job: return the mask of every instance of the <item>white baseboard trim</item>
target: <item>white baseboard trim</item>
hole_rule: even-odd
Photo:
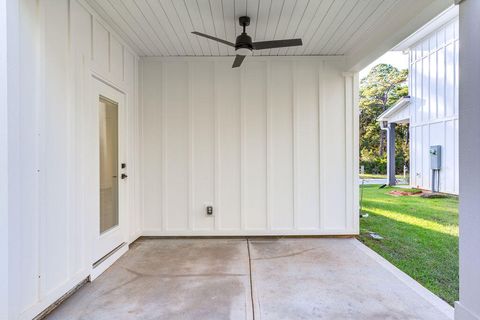
[[[141,232],[138,232],[136,233],[132,236],[129,238],[129,244],[133,243],[134,242],[139,238],[143,235],[142,234]]]
[[[231,230],[223,229],[225,230],[171,230],[151,229],[147,229],[142,232],[142,236],[149,236],[153,237],[158,236],[173,236],[171,237],[180,236],[353,236],[358,234],[358,231],[354,230],[326,230],[310,229],[284,230],[280,229],[274,230],[266,230],[262,229],[256,230],[252,229],[240,230],[235,229]]]
[[[92,281],[96,279],[97,278],[112,265],[124,254],[129,250],[129,244],[125,243],[125,245],[124,245],[100,263],[93,268],[92,269],[90,275],[90,281]]]
[[[89,276],[88,270],[85,270],[78,273],[68,281],[63,284],[47,294],[46,296],[32,306],[20,314],[19,319],[26,319],[30,320],[34,318],[41,313],[51,305],[55,303],[59,299],[66,293],[77,285]]]
[[[90,277],[90,281],[92,281],[102,274],[106,270],[125,253],[129,250],[129,245],[125,244],[94,268],[90,270],[85,270],[77,274],[71,279],[48,294],[39,302],[22,312],[18,319],[31,320],[55,303],[66,293],[76,286],[86,278]]]
[[[480,315],[476,315],[470,310],[465,307],[461,302],[462,301],[459,301],[455,302],[455,320],[480,320]]]
[[[453,307],[416,281],[408,275],[396,267],[391,263],[387,260],[371,249],[358,240],[352,240],[357,247],[368,255],[383,267],[390,272],[405,284],[422,297],[443,313],[450,319],[454,319],[454,311]]]

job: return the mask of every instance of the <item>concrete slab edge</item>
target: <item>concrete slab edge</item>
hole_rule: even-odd
[[[453,320],[454,318],[454,308],[447,303],[429,290],[416,281],[408,275],[396,267],[391,263],[376,252],[371,249],[358,240],[356,239],[351,239],[352,243],[360,250],[367,254],[370,257],[395,276],[410,288],[422,297],[449,318]]]
[[[238,240],[245,241],[248,239],[252,240],[265,239],[303,239],[307,238],[311,239],[318,238],[327,238],[348,239],[355,238],[358,234],[331,235],[306,235],[302,234],[294,235],[270,235],[265,235],[153,235],[143,235],[139,237],[136,241],[156,239],[166,239],[170,240],[181,239],[221,239]]]

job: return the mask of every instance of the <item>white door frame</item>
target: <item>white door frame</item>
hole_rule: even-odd
[[[120,163],[126,163],[127,141],[126,108],[126,95],[115,87],[107,83],[98,77],[92,74],[91,79],[92,91],[90,103],[92,108],[92,117],[94,124],[91,128],[94,132],[90,142],[95,145],[95,153],[91,155],[95,160],[95,171],[92,177],[95,177],[95,183],[90,185],[95,185],[95,209],[91,213],[89,230],[91,228],[92,242],[92,259],[91,263],[92,267],[90,278],[92,280],[96,278],[120,257],[124,253],[128,250],[127,237],[127,232],[128,228],[127,223],[128,218],[127,211],[128,207],[127,198],[127,179],[120,179],[121,173],[129,173],[125,170],[121,170]],[[99,192],[100,188],[99,143],[99,100],[101,96],[118,104],[118,198],[119,221],[118,226],[116,226],[100,235],[100,196]]]

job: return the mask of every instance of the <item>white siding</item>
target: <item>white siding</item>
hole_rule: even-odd
[[[240,69],[231,69],[231,58],[147,58],[142,61],[143,87],[143,179],[144,235],[191,235],[296,234],[352,234],[358,232],[354,186],[355,107],[355,82],[352,75],[342,75],[340,64],[315,58],[260,58],[250,57]],[[205,204],[214,205],[214,216],[206,216]]]
[[[132,240],[139,236],[141,229],[137,193],[139,189],[138,172],[138,112],[137,106],[138,58],[81,0],[44,0],[36,1],[22,0],[20,4],[20,60],[19,81],[22,85],[17,119],[20,144],[11,148],[19,159],[11,176],[17,181],[21,196],[18,203],[11,203],[17,213],[11,222],[14,227],[10,231],[10,240],[18,250],[10,250],[10,259],[15,267],[11,269],[10,278],[11,318],[31,319],[82,280],[89,275],[92,266],[88,219],[99,209],[90,207],[96,194],[88,186],[95,177],[88,176],[98,165],[98,160],[89,156],[90,134],[92,123],[92,98],[89,90],[93,74],[114,85],[126,94],[129,160],[129,206],[130,210],[128,239]]]
[[[139,58],[103,20],[81,0],[20,0],[19,81],[22,85],[18,108],[12,116],[12,145],[9,141],[9,159],[15,159],[15,166],[9,167],[9,189],[11,217],[9,232],[9,280],[10,318],[31,319],[91,273],[93,245],[89,236],[91,216],[98,211],[96,186],[98,163],[92,148],[96,123],[91,93],[93,76],[109,83],[125,94],[127,103],[128,157],[128,237],[131,242],[142,234],[172,235],[185,234],[358,234],[355,184],[355,127],[356,112],[353,96],[357,83],[351,75],[342,75],[343,57],[324,61],[319,58],[251,58],[242,69],[231,70],[231,59],[147,61],[144,70],[138,68]],[[214,204],[215,217],[204,216],[205,204]],[[142,109],[136,108],[138,101],[143,99]],[[136,94],[140,86],[144,96]]]
[[[440,192],[458,194],[458,78],[458,54],[459,50],[458,27],[458,18],[455,18],[414,45],[410,50],[410,94],[412,99],[410,118],[411,147],[410,172],[411,185],[426,189],[431,189],[431,178],[429,145],[442,145],[442,166],[440,178]]]

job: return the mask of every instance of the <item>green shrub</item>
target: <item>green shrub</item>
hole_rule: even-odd
[[[361,166],[364,166],[365,173],[376,174],[386,174],[387,168],[387,162],[386,158],[375,158],[373,159],[361,160],[360,163]]]

